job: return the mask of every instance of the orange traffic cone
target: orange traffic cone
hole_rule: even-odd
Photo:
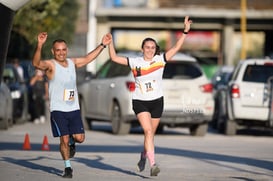
[[[23,146],[23,150],[30,150],[31,149],[29,135],[30,134],[26,133]]]
[[[45,135],[43,140],[42,149],[44,151],[49,151],[49,146],[47,136]]]

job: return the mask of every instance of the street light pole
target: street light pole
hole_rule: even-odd
[[[245,59],[246,57],[246,14],[247,4],[247,0],[241,0],[241,33],[242,37],[241,56],[240,55],[241,60]]]

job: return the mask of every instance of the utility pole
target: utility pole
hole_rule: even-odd
[[[97,20],[95,16],[95,12],[97,7],[97,0],[89,0],[88,17],[88,25],[87,42],[87,49],[86,51],[88,52],[96,47],[96,40],[97,24]],[[95,73],[96,69],[95,62],[92,62],[87,65],[87,71],[90,72]]]
[[[241,0],[241,27],[242,42],[241,47],[241,57],[240,55],[241,60],[245,59],[246,57],[246,23],[247,25],[246,20],[246,14],[247,4],[247,0]]]

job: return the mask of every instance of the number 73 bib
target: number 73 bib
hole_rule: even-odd
[[[73,89],[65,89],[64,92],[64,98],[63,96],[64,101],[74,101],[75,95],[75,90]]]

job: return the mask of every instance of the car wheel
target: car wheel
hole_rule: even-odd
[[[216,98],[215,100],[215,104],[214,109],[212,120],[210,123],[211,127],[215,129],[217,129],[218,120],[219,114],[219,110],[220,112],[219,108],[219,104],[220,104],[218,99],[220,98]]]
[[[8,126],[11,127],[13,126],[13,122],[14,122],[12,117],[11,115],[11,119],[10,117],[8,121]]]
[[[121,110],[119,104],[116,102],[113,103],[112,112],[111,120],[112,124],[112,130],[113,134],[117,134],[119,135],[124,134],[128,134],[130,130],[131,126],[129,123],[125,123],[121,116]]]
[[[228,135],[233,136],[231,135],[236,135],[237,128],[236,130],[237,125],[235,121],[231,120],[227,120],[225,126],[225,134]]]
[[[224,133],[225,125],[226,120],[227,120],[226,116],[219,114],[218,117],[217,125],[217,129],[219,133]]]
[[[21,116],[17,118],[14,118],[16,124],[17,123],[19,124],[27,122],[30,120],[29,110],[28,112],[28,99],[27,94],[24,94],[22,109],[23,109],[21,113]]]
[[[208,123],[204,123],[204,124],[195,125],[190,127],[190,134],[193,136],[204,136],[207,132],[208,127]]]
[[[219,94],[218,108],[217,117],[217,123],[216,127],[219,133],[224,133],[225,127],[225,123],[227,120],[227,113],[226,98],[224,93],[222,91],[221,94]]]
[[[6,115],[0,122],[0,129],[6,129],[4,130],[8,129],[9,125],[9,121]]]
[[[28,106],[26,106],[22,109],[24,109],[23,112],[22,118],[22,122],[25,122],[23,123],[30,121],[30,117],[28,109]],[[28,105],[28,104],[29,103],[25,104]]]
[[[218,115],[216,116],[218,116],[217,121],[217,129],[219,133],[224,133],[225,128],[225,124],[227,121],[227,115],[225,109],[226,109],[224,105],[222,103],[219,107]]]
[[[83,102],[83,100],[80,100],[80,108],[81,116],[83,124],[84,129],[86,130],[90,130],[92,129],[92,125],[90,120],[88,119],[86,119],[86,108]]]

